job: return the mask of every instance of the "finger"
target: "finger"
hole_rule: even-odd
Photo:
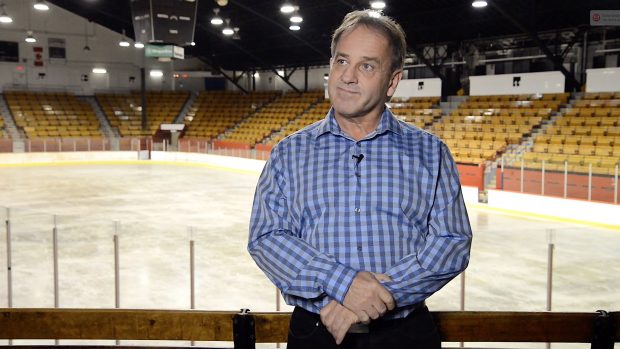
[[[383,303],[379,302],[378,304],[373,304],[373,305],[379,314],[381,316],[382,316],[386,313],[387,309],[387,306]]]
[[[380,316],[379,312],[376,309],[374,305],[367,310],[366,311],[366,312],[371,319],[375,320],[379,318]]]
[[[368,314],[364,311],[359,311],[361,312],[357,312],[356,314],[360,322],[366,322],[370,320],[370,318]]]
[[[389,311],[390,310],[394,309],[395,305],[394,299],[393,298],[389,291],[386,290],[388,289],[382,288],[383,289],[379,291],[378,295],[381,300],[386,306],[387,307]]]
[[[335,336],[335,340],[337,345],[339,345],[342,343],[347,332],[347,329],[339,329],[336,335]]]

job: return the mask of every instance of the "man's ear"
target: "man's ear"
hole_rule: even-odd
[[[388,85],[387,94],[386,92],[387,97],[392,97],[395,92],[396,89],[398,84],[402,78],[403,74],[403,69],[399,69],[392,73],[390,80],[388,81]]]

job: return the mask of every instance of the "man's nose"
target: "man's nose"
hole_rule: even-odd
[[[350,83],[356,83],[357,81],[357,71],[353,65],[348,65],[343,67],[343,70],[340,78],[342,82],[349,84]]]

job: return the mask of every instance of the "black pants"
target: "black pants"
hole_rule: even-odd
[[[333,348],[358,349],[440,349],[441,345],[440,337],[431,315],[427,307],[423,306],[413,312],[404,319],[390,320],[378,320],[371,323],[369,333],[347,333],[341,345],[336,345],[334,338],[320,321],[320,316],[299,307],[295,308],[292,315],[289,330],[287,349],[329,349]]]

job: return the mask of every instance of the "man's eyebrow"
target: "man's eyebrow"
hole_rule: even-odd
[[[366,56],[362,56],[362,60],[365,61],[372,61],[377,63],[380,64],[381,62],[380,58],[376,57]],[[351,56],[348,54],[340,52],[336,52],[334,56],[335,57],[341,57],[348,58]]]

